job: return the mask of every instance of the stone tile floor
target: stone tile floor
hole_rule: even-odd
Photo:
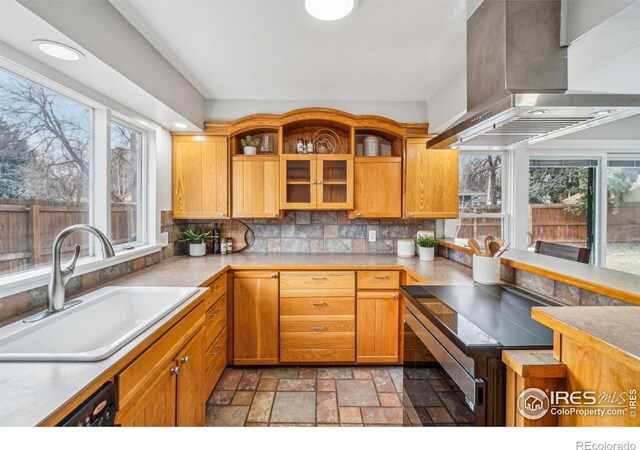
[[[440,367],[405,368],[401,367],[271,367],[267,368],[227,368],[207,402],[206,425],[214,426],[411,426],[409,417],[417,416],[422,426],[459,426],[473,424],[473,415],[463,402],[462,395]]]

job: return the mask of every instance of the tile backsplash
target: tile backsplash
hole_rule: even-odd
[[[243,251],[247,252],[320,253],[395,253],[398,239],[414,239],[418,230],[431,230],[435,232],[435,220],[371,219],[349,219],[345,211],[288,211],[282,219],[241,219],[253,232],[255,236],[254,243]],[[200,226],[211,228],[217,220],[173,220],[174,229],[166,229],[174,239],[177,232],[191,226]],[[368,232],[375,229],[377,236],[376,242],[368,242]],[[176,253],[185,253],[186,247],[177,245]]]

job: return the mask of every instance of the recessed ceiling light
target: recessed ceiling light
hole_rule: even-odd
[[[603,117],[609,115],[613,112],[615,111],[611,110],[602,110],[594,113],[593,112],[593,116],[598,117]]]
[[[181,129],[185,129],[188,128],[188,125],[183,123],[177,122],[175,122],[173,123],[174,127]]]
[[[543,115],[549,112],[549,110],[547,109],[540,109],[538,110],[534,110],[529,112],[528,115],[536,116]]]
[[[79,51],[67,45],[58,42],[46,40],[35,40],[31,43],[48,55],[61,60],[68,61],[77,61],[85,58],[85,56]]]
[[[325,21],[333,21],[341,19],[348,15],[356,6],[356,0],[305,0],[304,4],[307,11],[310,15],[317,19]]]

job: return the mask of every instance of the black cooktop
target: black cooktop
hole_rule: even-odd
[[[461,349],[467,354],[472,347],[517,348],[551,348],[553,344],[553,331],[543,325],[531,319],[531,307],[536,306],[555,306],[544,299],[512,286],[505,285],[485,286],[477,285],[428,285],[401,286],[401,290],[407,299]]]

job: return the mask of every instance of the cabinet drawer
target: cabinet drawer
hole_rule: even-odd
[[[281,272],[280,283],[281,297],[305,297],[328,296],[350,296],[354,294],[355,290],[355,272],[351,271],[341,271],[337,272]]]
[[[310,297],[306,298],[280,298],[280,316],[293,315],[355,315],[355,299],[352,297],[343,297],[313,298]]]
[[[205,365],[206,369],[204,382],[205,388],[205,397],[204,402],[208,398],[221,376],[226,366],[227,360],[227,328],[225,327],[216,339],[206,351],[205,356]]]
[[[182,346],[202,327],[204,320],[204,302],[203,301],[182,319],[146,350],[116,377],[119,395],[119,407],[124,408],[128,402],[134,399],[148,387],[148,383],[156,377],[164,368],[168,362],[174,359]]]
[[[225,273],[212,282],[209,286],[210,290],[210,294],[207,298],[205,307],[207,310],[213,306],[220,298],[222,295],[226,294],[227,290],[227,274]]]
[[[320,362],[328,362],[332,363],[343,362],[355,362],[355,349],[282,349],[280,355],[280,362],[303,362],[307,363]]]
[[[281,349],[355,349],[355,332],[323,332],[280,332],[280,343]]]
[[[280,332],[355,332],[355,319],[353,315],[320,316],[311,315],[307,316],[280,316]]]
[[[357,273],[358,285],[358,289],[399,289],[399,271],[360,271]]]
[[[205,346],[209,346],[220,333],[227,323],[227,297],[225,293],[206,313],[205,318],[205,327],[206,331]]]

